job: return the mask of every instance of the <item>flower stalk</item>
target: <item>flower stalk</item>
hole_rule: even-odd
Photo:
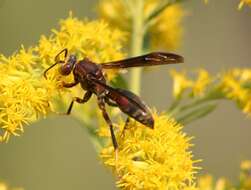
[[[135,2],[135,8],[136,9],[132,10],[132,28],[131,47],[131,56],[137,56],[141,54],[142,53],[144,34],[144,18],[143,14],[144,4],[144,0],[139,0]],[[129,88],[130,86],[130,90],[137,94],[140,94],[140,88],[141,80],[142,68],[133,68],[131,72],[130,83]]]
[[[149,26],[153,24],[155,19],[164,11],[170,6],[183,0],[164,1],[159,3],[159,7],[158,5],[150,14],[145,16],[144,14],[144,10],[145,0],[138,0],[134,2],[133,6],[130,6],[131,8],[132,32],[131,39],[130,55],[133,56],[137,56],[141,54],[142,54],[144,45],[144,39],[147,32],[148,32]],[[140,94],[141,89],[141,82],[142,68],[133,68],[131,72],[129,86],[130,90],[137,94]],[[132,1],[127,2],[132,4]]]

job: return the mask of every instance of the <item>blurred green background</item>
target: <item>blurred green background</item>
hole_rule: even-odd
[[[0,178],[15,186],[23,186],[26,190],[85,189],[114,189],[113,185],[114,181],[109,171],[105,170],[98,161],[96,154],[85,130],[72,117],[58,116],[59,117],[46,119],[27,128],[21,138],[12,138],[8,144],[0,144]],[[185,57],[185,63],[176,67],[180,69],[194,69],[203,67],[213,73],[235,67],[250,67],[251,54],[251,9],[246,7],[241,11],[237,11],[238,0],[232,0],[210,1],[209,5],[204,5],[203,1],[191,0],[184,4],[187,16],[184,22],[184,37],[182,47],[177,51]],[[196,159],[204,159],[199,165],[203,167],[202,173],[210,173],[216,176],[226,176],[232,179],[238,176],[239,162],[244,159],[251,159],[251,118],[248,118],[237,109],[233,103],[225,101],[221,103],[216,111],[201,120],[186,126],[184,130],[191,136],[195,136],[193,150]],[[95,18],[95,5],[97,1],[79,0],[52,1],[48,0],[39,1],[27,0],[0,0],[0,52],[6,55],[10,55],[18,49],[22,43],[26,47],[36,44],[41,34],[49,34],[51,29],[57,27],[58,20],[67,17],[69,10],[73,11],[74,15],[80,18]],[[171,81],[168,75],[168,65],[148,72],[143,75],[142,98],[152,107],[156,107],[159,111],[164,110],[171,101]]]

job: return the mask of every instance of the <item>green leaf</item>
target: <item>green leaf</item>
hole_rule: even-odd
[[[189,112],[180,116],[177,116],[176,119],[179,123],[186,124],[190,123],[194,121],[204,117],[206,116],[213,111],[214,111],[217,106],[216,104],[207,104],[207,105],[200,107]]]
[[[243,84],[242,83],[242,87],[246,89],[251,89],[251,82],[247,82]]]

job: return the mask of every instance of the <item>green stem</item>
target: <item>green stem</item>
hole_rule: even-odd
[[[161,5],[156,8],[156,10],[151,13],[147,18],[144,18],[144,6],[145,0],[138,0],[132,1],[128,0],[127,3],[131,8],[132,29],[131,46],[130,55],[133,56],[137,56],[141,54],[142,54],[143,45],[144,41],[144,36],[147,29],[146,24],[147,26],[149,21],[150,22],[161,13],[165,9],[168,7],[168,6],[183,0],[166,0],[159,4]],[[130,90],[137,94],[140,94],[141,77],[142,73],[142,68],[133,68],[131,72],[129,86]]]
[[[181,99],[180,98],[176,98],[171,104],[167,110],[169,114],[170,113],[177,108],[180,103],[181,103]]]
[[[214,111],[217,105],[215,104],[207,104],[207,105],[199,107],[200,108],[196,108],[189,112],[180,116],[176,116],[176,120],[180,123],[185,124],[183,125],[188,124],[194,121],[206,116],[213,111]]]
[[[173,116],[175,117],[182,114],[188,110],[189,110],[202,105],[209,102],[217,100],[224,98],[224,95],[216,88],[215,88],[203,97],[197,98],[196,98],[192,101],[184,105],[175,104],[174,107],[173,106],[171,110],[169,110],[171,115],[175,115]]]
[[[143,14],[144,4],[144,0],[137,0],[134,5],[134,9],[132,13],[132,29],[131,48],[131,56],[136,56],[142,54],[143,43],[144,35],[144,19]],[[130,90],[137,94],[140,94],[140,90],[141,78],[142,69],[140,68],[134,68],[133,70],[132,68],[130,79]]]

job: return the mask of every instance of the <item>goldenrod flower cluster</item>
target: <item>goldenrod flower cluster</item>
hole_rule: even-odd
[[[240,0],[238,7],[239,11],[240,10],[242,9],[244,5],[248,5],[251,6],[251,0]],[[209,1],[210,0],[205,0],[203,1],[207,4]]]
[[[196,71],[195,70],[196,79],[194,79],[190,76],[188,76],[187,72],[183,71],[179,72],[174,70],[170,71],[170,74],[173,80],[173,94],[175,98],[181,98],[181,96],[189,90],[192,90],[188,92],[190,92],[192,96],[202,96],[204,95],[207,88],[212,81],[213,79],[205,69],[200,69]]]
[[[183,96],[187,95],[186,97],[205,99],[202,101],[211,100],[221,99],[223,98],[235,101],[239,107],[243,110],[244,113],[251,114],[251,69],[233,69],[227,72],[219,73],[219,75],[211,76],[205,69],[201,69],[196,72],[196,77],[191,76],[193,73],[189,75],[183,71],[179,72],[175,71],[171,71],[171,75],[173,79],[174,83],[173,90],[174,94],[173,94],[176,99],[186,98]]]
[[[181,39],[182,35],[182,31],[181,22],[184,16],[184,11],[182,7],[178,4],[172,4],[166,8],[149,23],[145,23],[145,32],[148,34],[145,36],[150,37],[145,41],[149,41],[144,45],[146,46],[150,45],[149,47],[153,49],[155,48],[168,49],[166,50],[176,49],[180,44]],[[101,0],[98,9],[101,17],[116,27],[119,27],[120,29],[128,32],[130,37],[132,27],[132,18],[131,6],[133,6],[133,0],[126,1],[124,0]],[[144,20],[147,20],[148,16],[156,10],[158,6],[163,4],[162,0],[144,0],[144,9],[143,16]]]
[[[202,176],[198,178],[198,183],[197,190],[226,190],[227,182],[225,178],[220,178],[217,180],[215,182],[212,176],[207,174],[207,175]]]
[[[38,54],[42,60],[42,65],[47,66],[54,62],[54,59],[61,49],[67,48],[70,53],[77,55],[79,60],[83,58],[83,57],[87,57],[96,63],[108,62],[109,61],[121,59],[124,55],[122,52],[123,45],[125,41],[125,35],[121,31],[110,28],[107,23],[103,21],[81,21],[76,18],[72,17],[70,12],[70,16],[66,19],[60,22],[60,30],[58,31],[54,29],[52,30],[53,34],[48,37],[42,36],[37,47]]]
[[[230,71],[225,73],[222,78],[220,85],[220,89],[221,89],[225,97],[229,99],[234,100],[237,104],[243,111],[244,113],[251,114],[251,69],[234,69]]]
[[[149,30],[151,42],[151,47],[154,49],[161,49],[172,50],[176,49],[180,46],[182,35],[183,37],[183,29],[181,25],[182,20],[184,16],[184,11],[181,6],[181,5],[177,4],[173,4],[175,5],[168,6],[156,19],[155,23],[151,26]]]
[[[238,8],[241,9],[244,5],[248,5],[251,6],[251,0],[240,0],[240,2]]]
[[[250,190],[251,188],[251,162],[250,160],[246,160],[241,163],[241,170],[237,184],[234,184],[230,183],[227,179],[222,177],[216,180],[210,175],[205,175],[198,178],[198,183],[197,188],[194,189],[197,190]]]
[[[26,51],[23,47],[18,53],[8,58],[1,55],[0,62],[0,70],[1,74],[0,87],[1,94],[0,101],[1,108],[0,113],[0,120],[1,128],[0,141],[8,141],[10,135],[19,135],[20,132],[23,132],[23,127],[33,121],[39,118],[39,116],[44,115],[50,110],[50,100],[52,93],[51,89],[51,85],[46,82],[42,80],[41,74],[42,68],[37,61],[37,56],[33,55],[35,49],[30,49]]]
[[[15,188],[11,187],[13,188],[9,187],[6,183],[0,181],[0,190],[23,190],[23,188],[20,188],[14,187]]]
[[[193,187],[194,174],[198,168],[194,166],[195,161],[192,160],[192,154],[189,149],[192,146],[190,142],[191,138],[181,131],[183,127],[175,121],[165,114],[159,114],[161,115],[154,114],[155,124],[155,128],[152,130],[134,121],[129,122],[128,126],[126,127],[125,131],[121,132],[124,126],[124,122],[120,122],[117,127],[119,128],[121,133],[116,134],[119,146],[118,160],[116,165],[113,146],[111,145],[101,151],[101,157],[106,165],[116,170],[118,177],[117,186],[122,189],[139,190],[143,189],[162,190],[167,189],[174,190],[178,190],[190,187]],[[102,134],[105,134],[103,130]]]
[[[10,135],[18,135],[23,132],[23,127],[31,122],[36,120],[54,110],[55,110],[58,101],[62,103],[67,100],[67,104],[72,100],[69,94],[65,95],[68,91],[62,89],[62,78],[58,73],[57,69],[53,69],[48,72],[48,81],[43,78],[43,71],[54,63],[54,58],[63,48],[68,48],[70,52],[76,54],[80,59],[86,56],[92,60],[98,63],[122,58],[124,55],[121,51],[124,39],[124,34],[120,31],[111,29],[104,21],[82,21],[75,18],[70,15],[67,19],[61,21],[59,30],[52,29],[53,33],[48,37],[42,36],[37,46],[26,49],[23,47],[16,53],[9,57],[0,54],[0,90],[1,94],[0,101],[0,141],[8,141]],[[82,97],[83,93],[80,88],[76,88],[71,94]],[[65,80],[72,80],[72,76],[71,78]],[[67,110],[61,110],[62,113]],[[108,73],[108,76],[113,76]]]

